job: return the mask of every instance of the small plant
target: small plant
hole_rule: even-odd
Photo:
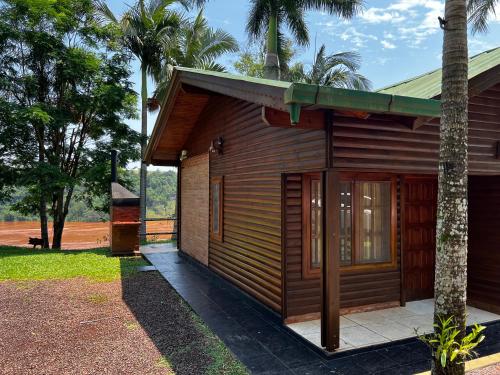
[[[453,364],[460,364],[477,355],[474,349],[484,340],[485,336],[481,333],[486,327],[476,324],[472,327],[472,331],[461,339],[458,338],[460,331],[454,323],[454,317],[452,316],[446,319],[439,316],[439,323],[434,324],[435,332],[427,335],[418,335],[419,340],[426,344],[432,350],[433,356],[443,369],[443,373],[447,373],[446,368]]]

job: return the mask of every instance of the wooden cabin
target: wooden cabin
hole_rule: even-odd
[[[330,351],[339,346],[339,316],[346,311],[363,311],[403,305],[408,301],[433,297],[441,70],[374,92],[367,92],[261,79],[177,67],[173,74],[167,98],[161,109],[145,157],[148,164],[178,167],[178,248],[237,286],[280,315],[285,323],[321,317],[321,342]],[[469,299],[476,307],[500,313],[500,164],[500,48],[474,56],[470,62],[469,149]]]

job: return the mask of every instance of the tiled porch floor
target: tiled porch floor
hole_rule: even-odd
[[[370,346],[408,338],[415,336],[415,328],[420,333],[428,333],[433,331],[433,299],[412,302],[408,302],[405,307],[396,307],[382,310],[344,315],[340,319],[340,350],[346,350]],[[320,331],[320,319],[311,321],[289,324],[288,327],[317,346],[321,348]],[[468,324],[485,323],[500,319],[500,315],[495,314],[472,307],[468,307]]]

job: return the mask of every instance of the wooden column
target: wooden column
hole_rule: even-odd
[[[329,169],[324,172],[322,177],[323,195],[323,240],[323,246],[321,266],[321,293],[322,297],[321,302],[321,344],[329,351],[333,351],[339,347],[340,339],[339,311],[340,307],[340,243],[339,239],[340,203],[340,181],[338,172]]]

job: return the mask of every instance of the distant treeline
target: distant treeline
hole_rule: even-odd
[[[177,174],[175,170],[167,171],[149,171],[147,183],[147,214],[148,218],[155,218],[175,216],[176,182],[177,178]],[[71,202],[69,211],[67,221],[81,221],[86,222],[107,221],[109,218],[109,213],[95,210],[89,207],[85,201],[79,198],[79,193],[81,189],[77,187],[75,190],[75,198]],[[21,200],[24,195],[24,191],[20,189],[14,192],[12,199],[8,202],[0,203],[0,221],[38,221],[36,216],[27,216],[20,213],[15,210],[15,204]],[[132,185],[132,191],[137,194],[139,193],[139,169],[119,171],[125,173],[127,179],[131,181]]]

